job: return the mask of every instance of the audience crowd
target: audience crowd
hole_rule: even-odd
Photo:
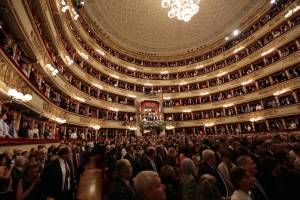
[[[6,150],[0,154],[0,200],[41,200],[45,199],[66,200],[73,200],[77,199],[77,193],[81,175],[84,171],[85,164],[89,161],[91,153],[91,146],[84,142],[78,142],[47,146],[43,145],[39,145],[30,149],[30,152],[19,148]]]
[[[95,148],[104,160],[104,164],[107,176],[104,186],[105,199],[112,200],[122,199],[127,200],[136,200],[150,199],[161,200],[165,199],[174,200],[222,200],[226,199],[239,200],[270,200],[295,199],[299,198],[300,172],[299,164],[300,152],[300,135],[256,135],[237,137],[213,137],[209,138],[182,134],[161,137],[150,135],[144,138],[126,137],[117,137],[113,139],[107,139],[98,143]]]

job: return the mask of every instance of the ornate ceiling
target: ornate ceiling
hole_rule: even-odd
[[[168,9],[164,9],[160,6],[161,0],[88,0],[84,7],[90,19],[94,20],[103,31],[106,32],[112,41],[122,47],[135,52],[160,55],[170,55],[179,54],[211,44],[226,37],[231,34],[233,30],[239,28],[243,23],[256,14],[259,9],[269,4],[269,0],[201,0],[199,12],[187,23],[180,21],[175,18],[171,19],[167,17]]]

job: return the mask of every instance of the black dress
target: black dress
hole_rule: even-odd
[[[39,200],[43,199],[43,197],[41,185],[40,183],[37,183],[30,194],[29,194],[25,200]],[[23,185],[22,183],[23,188],[23,192],[27,191],[33,183],[34,182],[32,182],[26,178],[23,178],[25,179],[21,179],[23,180]]]

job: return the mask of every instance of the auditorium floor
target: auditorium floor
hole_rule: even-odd
[[[84,174],[81,176],[79,190],[78,194],[78,198],[81,200],[102,200],[102,195],[101,197],[102,191],[101,174],[101,170],[96,168],[95,165],[95,161],[93,157],[92,157],[90,163],[86,165],[86,168]]]

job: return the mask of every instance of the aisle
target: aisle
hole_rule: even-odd
[[[102,196],[101,195],[102,191],[101,174],[101,170],[96,168],[95,165],[95,161],[94,157],[92,157],[90,163],[86,165],[85,171],[83,175],[81,176],[79,189],[78,194],[78,198],[81,200],[102,200]]]

